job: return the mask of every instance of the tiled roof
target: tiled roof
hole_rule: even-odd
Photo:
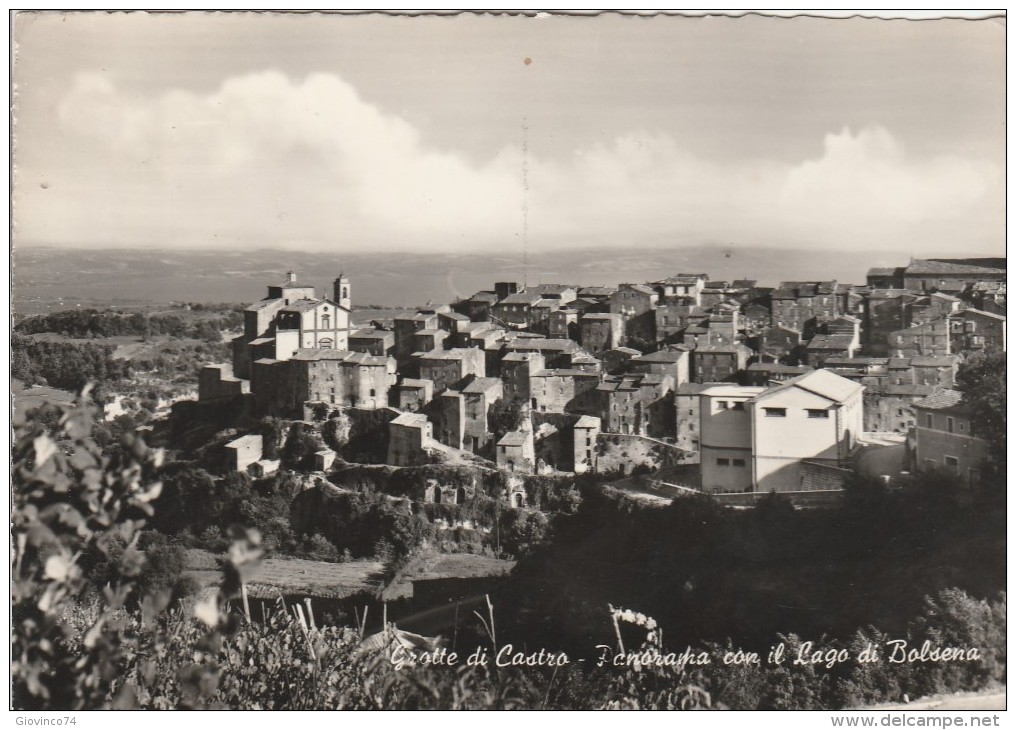
[[[273,298],[269,299],[264,299],[249,305],[245,307],[245,311],[257,311],[268,306],[280,304],[282,300],[278,298]]]
[[[911,366],[922,366],[945,367],[955,364],[958,360],[957,355],[944,355],[940,356],[921,356],[912,358],[910,362]]]
[[[820,369],[796,377],[772,388],[759,396],[755,400],[760,401],[772,395],[792,387],[797,387],[836,402],[842,402],[864,388],[860,384],[829,371]]]
[[[526,304],[531,305],[541,299],[540,295],[527,292],[519,292],[506,297],[498,304],[505,304],[509,305],[518,304]]]
[[[810,340],[805,347],[809,350],[822,349],[838,350],[849,349],[853,342],[853,336],[844,334],[834,334],[832,335],[817,335]]]
[[[226,444],[226,448],[245,448],[254,447],[255,445],[260,446],[263,442],[263,436],[258,434],[249,434],[233,440]]]
[[[296,312],[303,313],[314,309],[317,307],[326,303],[324,300],[301,299],[301,300],[294,301],[284,307],[279,311],[284,312]]]
[[[417,413],[403,413],[389,423],[389,424],[419,428],[426,427],[428,420],[424,414]]]
[[[1005,270],[996,268],[952,263],[930,260],[914,260],[906,269],[906,275],[945,275],[952,274],[956,275],[999,274],[1005,274]]]
[[[961,392],[953,389],[943,389],[914,404],[917,407],[934,410],[942,410],[955,408],[961,405],[963,396]]]
[[[514,431],[505,434],[497,443],[498,446],[524,446],[528,440],[526,432]]]
[[[480,394],[485,393],[494,388],[501,385],[502,381],[498,378],[482,377],[477,377],[462,390],[463,393],[474,394]]]
[[[405,378],[399,385],[406,388],[423,388],[433,385],[433,381],[428,379],[419,379]]]
[[[658,293],[650,287],[643,284],[622,284],[621,288],[632,290],[651,295]]]
[[[542,284],[540,285],[532,286],[527,288],[527,291],[543,295],[559,295],[569,290],[574,291],[575,287],[571,285],[561,284]]]

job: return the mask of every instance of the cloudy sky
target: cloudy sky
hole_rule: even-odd
[[[713,244],[839,250],[846,248],[927,255],[1004,254],[1004,26],[993,20],[909,21],[746,18],[387,17],[219,13],[131,14],[19,14],[16,23],[16,244],[89,247],[360,248],[398,251],[519,250],[622,245],[671,246]]]

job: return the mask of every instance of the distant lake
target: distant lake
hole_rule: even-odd
[[[677,273],[706,273],[713,279],[757,279],[760,285],[774,286],[781,280],[836,280],[846,283],[864,283],[867,269],[873,266],[903,266],[909,257],[863,252],[814,252],[732,247],[633,249],[542,252],[531,257],[526,267],[521,257],[468,254],[395,254],[364,252],[343,255],[264,250],[245,252],[234,251],[96,250],[87,251],[50,248],[27,248],[14,251],[14,309],[19,314],[58,308],[132,302],[250,302],[265,297],[267,284],[280,282],[291,269],[300,280],[316,287],[319,295],[330,294],[332,281],[342,271],[351,277],[354,302],[398,307],[450,302],[483,289],[491,289],[496,281],[605,285],[656,280]]]

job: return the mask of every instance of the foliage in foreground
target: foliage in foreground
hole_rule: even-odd
[[[173,602],[173,586],[143,580],[142,528],[151,518],[161,485],[154,481],[161,455],[135,440],[108,455],[90,437],[92,411],[85,405],[64,408],[56,421],[16,428],[13,461],[12,689],[15,709],[175,708],[334,709],[692,708],[717,706],[800,709],[899,699],[897,693],[975,689],[1005,677],[1005,606],[972,599],[956,590],[929,601],[925,610],[911,625],[909,640],[984,647],[986,660],[975,665],[918,664],[903,670],[887,665],[849,665],[834,673],[813,666],[749,667],[736,671],[717,659],[728,647],[709,647],[716,660],[704,669],[640,662],[589,669],[573,663],[562,667],[416,666],[397,669],[389,659],[394,637],[386,631],[379,651],[362,649],[360,633],[344,627],[315,627],[313,616],[293,615],[283,601],[255,619],[237,609],[245,574],[260,556],[260,535],[235,527],[221,586],[191,602]],[[619,616],[646,633],[637,653],[665,654],[661,631],[650,617],[616,610],[612,615],[620,649]],[[104,555],[102,590],[92,588],[80,563]],[[484,624],[493,655],[498,647],[492,607]],[[886,639],[873,628],[856,635],[855,645]],[[790,635],[784,638],[792,651],[801,640]],[[162,559],[172,565],[171,550]]]

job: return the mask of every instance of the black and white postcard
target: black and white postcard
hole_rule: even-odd
[[[843,725],[861,709],[904,724],[900,712],[945,710],[993,727],[1006,704],[1006,476],[1005,13],[915,18],[744,13],[18,11],[12,14],[12,325],[11,704],[14,711],[155,710],[822,710]]]

